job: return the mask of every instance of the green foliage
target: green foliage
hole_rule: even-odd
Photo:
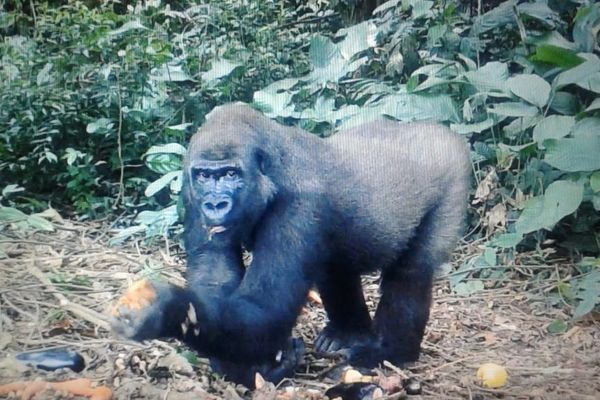
[[[172,3],[173,9],[156,1],[135,3],[127,9],[113,2],[102,2],[90,9],[82,2],[41,3],[33,2],[25,9],[36,8],[25,12],[17,1],[15,8],[0,12],[0,33],[7,38],[0,44],[0,182],[20,186],[42,199],[63,205],[70,204],[79,212],[94,215],[108,211],[115,206],[155,207],[155,200],[140,197],[140,192],[154,174],[141,163],[142,154],[153,144],[174,142],[185,144],[190,130],[201,122],[205,114],[217,104],[234,100],[250,100],[254,91],[281,77],[305,73],[308,69],[307,57],[301,49],[310,41],[309,32],[317,22],[327,28],[328,19],[298,24],[302,18],[310,18],[312,11],[307,9],[288,10],[273,2],[242,2],[230,0],[207,2],[183,1]],[[12,200],[21,205],[30,201],[21,193],[14,193]]]

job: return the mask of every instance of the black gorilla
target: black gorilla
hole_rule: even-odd
[[[417,359],[430,308],[432,279],[435,267],[446,261],[462,228],[469,184],[470,165],[466,143],[446,128],[431,124],[403,124],[385,119],[348,130],[324,140],[296,128],[282,126],[243,104],[217,107],[191,140],[184,166],[185,243],[188,260],[186,289],[153,284],[158,300],[138,308],[121,303],[113,325],[118,332],[135,339],[175,335],[211,359],[214,368],[231,379],[251,386],[255,371],[276,382],[291,372],[302,352],[302,343],[289,337],[310,287],[317,285],[330,321],[314,344],[318,352],[342,351],[354,365],[371,367],[385,359],[398,364]],[[364,302],[360,275],[380,268],[382,296],[373,321]],[[244,248],[252,253],[252,264],[245,270],[242,258]]]

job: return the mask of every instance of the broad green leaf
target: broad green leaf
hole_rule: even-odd
[[[15,222],[25,220],[28,216],[16,208],[0,206],[0,222],[4,221],[5,222]]]
[[[493,118],[489,118],[485,120],[477,123],[467,124],[451,124],[450,126],[453,131],[459,134],[464,135],[470,133],[480,133],[485,130],[490,128],[496,124],[496,122]]]
[[[584,110],[588,112],[591,111],[600,110],[600,97],[599,97],[595,99],[594,99],[590,105]]]
[[[573,115],[579,112],[580,106],[579,99],[574,95],[570,93],[563,91],[558,91],[554,93],[551,99],[550,108],[558,113],[565,115]]]
[[[570,50],[567,48],[547,44],[536,47],[536,53],[529,57],[530,60],[536,62],[541,62],[554,65],[563,68],[572,68],[582,64],[585,60],[577,55],[575,51]]]
[[[107,118],[99,118],[94,122],[88,123],[86,127],[86,132],[92,134],[105,134],[111,131],[114,126],[114,124],[111,119]]]
[[[581,282],[578,288],[576,295],[577,298],[581,299],[580,303],[577,306],[574,313],[573,318],[579,318],[589,313],[594,309],[596,305],[600,304],[600,269],[595,269],[589,274],[581,278]]]
[[[539,76],[534,74],[522,74],[509,78],[506,83],[506,84],[515,95],[540,108],[547,104],[550,95],[551,85]]]
[[[335,45],[330,39],[320,35],[316,35],[312,38],[309,50],[309,55],[311,63],[315,68],[324,68],[328,66],[332,58],[336,57],[337,54],[339,58],[339,50]]]
[[[553,115],[543,119],[534,127],[533,134],[533,139],[541,145],[544,140],[549,139],[560,139],[568,135],[575,123],[575,118],[571,116],[563,116]]]
[[[171,154],[175,154],[183,156],[186,154],[186,148],[181,145],[177,143],[169,143],[164,145],[156,145],[151,147],[143,156],[144,157],[155,154],[164,154],[162,153]]]
[[[159,178],[148,185],[145,191],[145,197],[151,197],[158,192],[171,183],[171,181],[175,179],[181,175],[183,171],[171,171],[173,172],[168,172],[164,175]]]
[[[496,249],[492,247],[486,247],[483,256],[485,261],[489,266],[494,267],[497,265],[497,258]]]
[[[506,81],[508,78],[508,68],[505,63],[495,62],[489,62],[476,71],[467,71],[464,75],[471,84],[476,87],[479,92],[487,93],[489,92],[508,93],[508,89],[506,85]]]
[[[6,197],[11,195],[15,193],[24,192],[25,190],[26,189],[16,184],[7,184],[2,190],[2,197]]]
[[[593,74],[580,81],[576,82],[575,81],[576,85],[582,88],[596,93],[600,93],[600,72],[597,72]]]
[[[176,154],[162,153],[158,153],[156,154],[151,154],[147,156],[145,162],[148,167],[153,171],[160,174],[164,174],[168,172],[173,172],[182,169],[182,161],[180,156]]]
[[[470,280],[465,282],[460,282],[452,288],[454,292],[458,295],[463,296],[469,296],[476,293],[484,290],[484,283],[480,280]]]
[[[535,45],[538,49],[544,46],[551,46],[558,49],[559,52],[566,49],[574,51],[566,58],[575,56],[575,60],[579,59],[580,60],[574,64],[558,65],[562,67],[573,67],[585,60],[577,58],[575,51],[578,49],[576,44],[568,40],[558,32],[554,30],[546,32],[538,36],[528,36],[526,42]],[[550,57],[554,60],[561,63],[565,61],[560,59],[560,57]],[[540,61],[549,62],[551,61],[537,60],[531,60],[534,61]],[[546,50],[542,50],[543,53]]]
[[[557,334],[566,332],[568,328],[568,325],[563,321],[559,319],[555,319],[546,328],[549,333],[553,334]]]
[[[212,62],[210,70],[202,73],[201,76],[202,80],[208,83],[214,83],[219,80],[230,75],[235,69],[242,66],[242,64],[238,62],[231,61],[224,59],[217,59]]]
[[[140,29],[145,30],[149,30],[138,20],[133,20],[135,21],[130,21],[125,23],[119,28],[109,32],[108,33],[109,36],[114,36],[122,34],[132,30]]]
[[[499,235],[491,240],[488,245],[495,247],[504,248],[513,248],[517,246],[521,241],[523,239],[523,235],[520,233],[505,233]]]
[[[43,68],[39,71],[37,75],[36,82],[38,86],[41,86],[52,81],[53,77],[51,73],[49,72],[53,69],[53,64],[51,63],[46,63]]]
[[[39,216],[35,215],[31,215],[27,217],[27,224],[32,228],[36,230],[47,231],[54,231],[54,227],[52,223],[49,221]]]
[[[574,20],[573,32],[572,32],[574,41],[578,44],[580,50],[584,52],[592,52],[597,44],[598,27],[600,26],[600,5],[596,3],[586,7],[580,7],[577,12],[576,16]]]
[[[551,230],[556,223],[566,216],[576,211],[580,204],[583,198],[583,191],[584,187],[582,183],[562,180],[554,182],[548,186],[544,195],[538,196],[531,199],[525,204],[525,207],[515,225],[517,233],[524,234],[542,229]]]
[[[543,143],[547,150],[544,159],[545,162],[558,169],[569,172],[592,171],[600,170],[600,136],[594,137],[585,137],[567,138],[556,140],[552,139],[548,140]]]
[[[600,192],[600,171],[595,171],[590,177],[590,185],[592,190],[596,193]]]
[[[336,44],[343,58],[348,60],[357,54],[368,49],[375,47],[377,44],[376,36],[377,32],[377,28],[371,20],[368,20],[344,29],[339,30],[336,35],[337,37],[344,36],[346,37],[340,42]]]
[[[434,1],[424,0],[411,0],[412,10],[412,19],[416,19],[430,15],[431,11],[430,11],[434,4]]]
[[[573,68],[567,70],[557,75],[553,82],[553,87],[557,89],[570,84],[587,84],[590,77],[600,71],[600,60],[595,56],[591,56],[587,61]]]
[[[471,29],[474,35],[476,36],[496,28],[504,28],[515,24],[516,22],[513,8],[516,4],[515,0],[506,1],[484,14],[475,18]]]
[[[538,115],[539,111],[537,107],[529,105],[519,102],[505,102],[494,104],[488,108],[488,112],[504,116],[515,117],[532,117]]]
[[[572,129],[571,135],[576,138],[585,137],[596,137],[600,136],[600,117],[588,117],[582,119],[578,121]]]
[[[411,94],[405,93],[386,97],[383,101],[384,107],[383,113],[401,121],[417,121],[421,120],[448,121],[454,122],[460,119],[455,105],[450,96],[444,95],[431,95]]]
[[[551,29],[556,29],[562,22],[559,14],[553,10],[547,5],[545,1],[537,1],[535,2],[526,2],[518,4],[517,9],[519,14],[528,16],[537,20],[547,27]]]
[[[183,70],[183,65],[177,64],[170,64],[166,63],[151,70],[150,77],[153,80],[157,82],[181,82],[194,80]]]

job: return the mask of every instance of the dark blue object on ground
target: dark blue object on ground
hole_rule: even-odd
[[[76,372],[80,372],[86,366],[83,357],[79,354],[71,350],[63,349],[52,349],[50,350],[41,350],[37,351],[20,353],[16,355],[16,359],[24,363],[43,370],[51,371],[63,368],[68,368]]]

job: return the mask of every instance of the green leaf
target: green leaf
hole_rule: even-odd
[[[111,119],[107,118],[100,118],[95,121],[87,124],[86,128],[86,132],[92,134],[105,134],[111,131],[114,126],[114,124]]]
[[[523,235],[520,233],[505,233],[499,235],[491,240],[488,244],[490,246],[502,248],[513,248],[517,246],[521,241],[523,239]]]
[[[377,45],[376,35],[377,33],[377,28],[373,22],[369,20],[363,22],[344,29],[339,30],[336,36],[338,37],[344,36],[346,37],[335,46],[339,49],[341,56],[347,60],[360,53]]]
[[[138,20],[133,20],[135,21],[130,21],[125,23],[119,28],[109,32],[108,33],[109,36],[115,36],[128,32],[132,30],[142,29],[143,30],[149,30]]]
[[[551,109],[561,114],[566,115],[574,115],[579,111],[580,105],[578,97],[577,97],[570,93],[563,91],[558,91],[554,93],[551,99],[550,106]]]
[[[573,318],[576,319],[584,316],[592,311],[598,303],[600,304],[600,269],[595,269],[589,274],[583,277],[577,291],[576,296],[577,298],[581,299],[574,312]]]
[[[493,118],[489,118],[480,122],[469,124],[451,124],[450,126],[453,131],[459,134],[464,135],[470,133],[480,133],[485,130],[490,128],[496,124],[496,122]]]
[[[162,153],[171,154],[175,154],[183,156],[186,154],[186,148],[181,145],[177,143],[169,143],[164,145],[156,145],[151,147],[143,156],[144,157],[155,154],[164,154]]]
[[[508,94],[509,89],[506,86],[506,81],[508,78],[508,68],[505,63],[495,62],[489,62],[476,71],[467,71],[464,75],[471,84],[476,87],[478,91],[484,93],[495,92],[501,94]]]
[[[546,105],[550,96],[551,85],[539,76],[534,74],[521,74],[508,79],[506,83],[508,87],[515,95],[540,108]]]
[[[600,97],[599,97],[595,99],[594,99],[590,105],[584,110],[588,112],[591,111],[600,110]]]
[[[542,142],[547,149],[544,159],[545,162],[554,167],[561,170],[570,172],[591,171],[595,171],[600,169],[600,136],[594,137],[584,137],[566,138],[556,140],[552,139]]]
[[[164,175],[159,178],[148,185],[145,191],[145,197],[151,197],[158,192],[171,183],[171,181],[181,176],[183,171],[171,171],[173,172],[168,172]]]
[[[570,84],[575,84],[580,86],[588,84],[588,80],[598,72],[600,71],[600,60],[595,56],[591,56],[590,59],[575,67],[567,70],[557,75],[553,82],[553,87],[557,89]]]
[[[541,62],[551,64],[563,68],[572,68],[578,66],[586,60],[577,55],[575,51],[553,45],[541,45],[536,48],[536,53],[529,57],[530,60],[536,62]]]
[[[542,142],[547,139],[560,139],[568,135],[575,124],[575,118],[571,116],[565,116],[551,115],[553,116],[546,117],[535,126],[533,132],[533,139],[541,145]]]
[[[0,206],[0,221],[9,222],[16,222],[28,219],[27,218],[27,215],[17,209],[10,207],[6,207]]]
[[[210,84],[215,83],[219,80],[230,75],[234,71],[238,68],[243,66],[240,62],[235,62],[224,59],[217,59],[212,62],[210,70],[202,73],[201,76],[202,80]]]
[[[46,63],[42,69],[38,72],[36,80],[37,85],[40,86],[51,82],[53,78],[52,74],[49,72],[51,71],[53,67],[53,63]]]
[[[54,227],[52,223],[49,221],[37,215],[32,215],[27,217],[27,224],[32,228],[36,230],[47,231],[54,231]]]
[[[497,260],[496,249],[492,247],[486,247],[483,255],[485,261],[489,266],[493,267],[497,265]]]
[[[571,134],[574,138],[585,137],[595,137],[600,136],[600,118],[596,117],[588,117],[582,119],[578,121],[572,129]]]
[[[459,282],[457,285],[453,287],[453,291],[458,295],[463,296],[469,296],[476,293],[484,290],[484,283],[480,280],[471,280],[464,282]]]
[[[559,319],[555,319],[546,328],[549,333],[553,334],[557,334],[566,332],[568,328],[568,325],[563,321]]]
[[[595,171],[590,177],[590,185],[592,190],[596,193],[600,192],[600,171]]]
[[[383,100],[383,113],[401,121],[419,121],[423,120],[444,121],[458,121],[460,118],[451,97],[447,95],[429,95],[401,93],[401,94],[392,95],[387,97]]]
[[[153,80],[157,82],[179,82],[190,81],[194,80],[183,70],[183,65],[177,64],[170,64],[166,63],[151,70],[150,77]]]
[[[578,45],[580,50],[584,52],[592,52],[597,44],[598,27],[600,26],[600,7],[597,3],[586,7],[580,7],[577,12],[574,22],[573,31],[573,39]]]
[[[544,195],[538,196],[531,199],[525,204],[525,207],[515,225],[517,233],[524,234],[542,229],[551,230],[556,223],[566,216],[576,211],[583,199],[583,195],[584,185],[580,183],[564,180],[560,180],[554,182],[548,186]]]
[[[539,114],[538,108],[524,103],[518,102],[506,102],[494,104],[488,108],[488,112],[504,116],[515,117],[531,117],[535,116]]]
[[[182,164],[181,157],[175,154],[161,153],[156,154],[152,154],[147,156],[145,161],[147,166],[153,171],[160,174],[165,174],[165,173],[179,170],[182,168]]]

